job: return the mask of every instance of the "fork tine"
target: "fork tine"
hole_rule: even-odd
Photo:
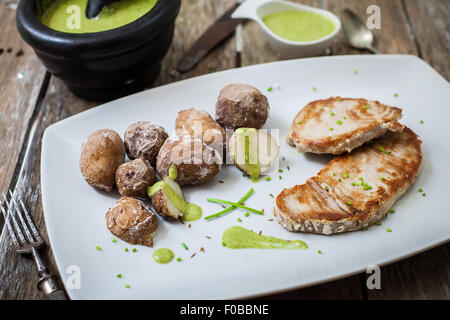
[[[21,211],[15,198],[16,191],[15,190],[14,195],[9,189],[9,193],[13,204],[14,210],[19,219],[19,221],[23,231],[24,231],[29,243],[34,243],[35,241],[29,230],[29,229],[23,217],[22,211]]]
[[[19,242],[21,246],[23,246],[27,244],[27,243],[19,226],[15,218],[14,213],[11,208],[11,200],[8,204],[8,201],[4,193],[3,195],[4,201],[7,207],[7,216],[11,218],[12,219],[14,228],[18,237]]]
[[[5,208],[0,198],[0,208],[1,210],[10,235],[10,237],[14,245],[14,246],[18,247],[19,245],[18,241],[14,233],[14,229],[12,227],[10,223],[10,219],[6,212]],[[3,196],[4,198],[4,195]]]
[[[19,193],[18,196],[18,200],[20,203],[23,210],[24,214],[29,226],[30,227],[35,238],[38,242],[43,242],[43,241],[37,229],[34,224],[32,219],[26,207],[23,202],[22,198],[21,197]]]

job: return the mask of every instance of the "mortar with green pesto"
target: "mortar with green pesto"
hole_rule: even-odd
[[[87,0],[22,0],[17,8],[16,21],[19,32],[24,40],[32,47],[49,72],[63,80],[72,92],[86,99],[100,101],[109,100],[139,91],[149,86],[158,75],[162,61],[172,41],[174,29],[174,22],[181,5],[181,0],[120,0],[103,9],[95,19],[89,20],[84,16]],[[75,14],[78,9],[80,28],[68,28],[68,19]],[[74,6],[80,8],[73,11]],[[72,11],[68,10],[72,5]]]

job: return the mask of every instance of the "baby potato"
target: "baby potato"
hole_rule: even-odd
[[[125,147],[118,133],[109,129],[101,129],[90,134],[82,146],[79,164],[80,165],[81,173],[88,184],[96,188],[104,190],[108,192],[112,190],[114,184],[116,169],[124,162],[125,156]]]
[[[147,187],[153,185],[156,181],[155,171],[147,161],[142,159],[136,159],[120,165],[116,172],[115,178],[119,193],[123,196],[146,198],[146,193]]]
[[[146,207],[142,201],[129,197],[123,197],[116,202],[113,207],[109,209],[105,216],[107,228],[116,236],[122,240],[132,244],[144,245],[151,247],[153,246],[153,236],[157,229],[157,223],[156,214]]]
[[[140,158],[148,161],[153,166],[159,151],[164,142],[169,137],[166,131],[162,126],[146,121],[140,121],[129,126],[126,130],[124,136],[124,141],[128,157],[132,159]]]
[[[223,88],[220,92],[216,105],[216,120],[222,127],[226,128],[235,129],[244,127],[249,128],[254,128],[259,129],[263,126],[267,119],[269,111],[269,104],[267,98],[256,88],[252,86],[244,84],[230,84]]]
[[[153,207],[158,215],[168,220],[175,220],[180,218],[183,216],[183,212],[178,209],[175,203],[172,202],[169,197],[166,193],[162,187],[160,190],[153,194],[151,198]],[[173,180],[166,176],[162,181],[168,185],[183,201],[184,199],[184,195],[179,185]]]
[[[175,128],[177,136],[181,136],[188,135],[195,139],[199,139],[208,145],[219,151],[223,150],[226,137],[225,131],[211,116],[208,112],[194,108],[190,108],[179,112],[175,122]]]
[[[157,158],[156,164],[157,172],[162,177],[168,176],[171,165],[175,164],[178,170],[178,175],[175,181],[181,186],[186,185],[195,185],[207,182],[213,178],[220,170],[222,162],[222,157],[219,152],[209,146],[200,139],[194,139],[189,136],[177,137],[167,139],[160,151]]]
[[[260,175],[267,173],[272,166],[277,161],[279,152],[279,146],[276,140],[264,130],[259,130],[252,128],[238,128],[231,137],[229,143],[229,155],[233,160],[237,168],[243,172],[255,181],[259,179]]]

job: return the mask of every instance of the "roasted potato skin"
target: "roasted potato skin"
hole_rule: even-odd
[[[142,201],[129,197],[123,197],[117,201],[113,207],[109,209],[105,217],[107,228],[116,236],[122,240],[132,244],[143,245],[151,247],[153,246],[153,234],[157,229],[157,223],[156,214],[146,207]]]
[[[120,135],[116,132],[109,129],[101,129],[90,134],[82,146],[79,164],[82,175],[89,185],[108,192],[111,191],[114,185],[115,177],[115,173],[117,169],[125,160],[125,148]]]
[[[175,219],[171,214],[169,208],[168,208],[166,199],[164,194],[162,190],[157,191],[152,197],[152,204],[154,208],[156,213],[163,218],[167,220],[175,220]]]
[[[219,152],[204,143],[198,139],[193,139],[188,135],[183,137],[176,137],[167,139],[160,151],[157,158],[156,166],[158,174],[162,177],[167,176],[171,165],[173,164],[177,165],[178,175],[175,181],[181,186],[186,185],[197,185],[207,182],[213,178],[220,170],[222,162],[222,157]]]
[[[148,161],[152,165],[154,165],[157,156],[160,149],[168,137],[166,130],[162,126],[146,121],[140,121],[135,123],[134,123],[127,128],[124,135],[124,141],[128,157],[132,159],[140,158]]]
[[[208,112],[194,108],[190,108],[179,112],[175,122],[175,128],[177,136],[189,135],[194,139],[200,139],[208,145],[213,146],[217,150],[223,149],[226,138],[226,132],[212,117]]]
[[[244,84],[229,84],[220,91],[216,106],[216,113],[215,117],[217,122],[224,128],[235,129],[244,127],[260,129],[267,120],[269,112],[269,104],[267,98],[256,88],[252,86]]]
[[[155,171],[147,161],[142,159],[136,159],[120,165],[116,172],[115,179],[116,183],[119,193],[123,196],[143,198],[144,200],[146,197],[147,187],[153,185],[156,181]]]

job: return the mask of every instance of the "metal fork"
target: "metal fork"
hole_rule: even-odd
[[[63,290],[61,290],[58,282],[55,276],[49,274],[47,269],[42,259],[39,254],[38,249],[44,247],[44,242],[35,226],[19,193],[15,191],[13,192],[9,191],[9,201],[5,194],[1,194],[3,199],[0,199],[0,207],[12,242],[15,250],[21,254],[31,254],[36,265],[39,277],[38,289],[46,294],[49,299],[54,300],[66,300],[67,298]]]

